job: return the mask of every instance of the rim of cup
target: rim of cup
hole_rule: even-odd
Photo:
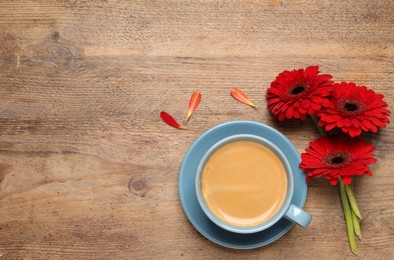
[[[260,136],[249,134],[236,134],[224,138],[217,142],[208,149],[200,161],[197,170],[195,178],[195,190],[199,204],[205,214],[213,223],[226,230],[236,233],[247,234],[259,232],[269,228],[282,219],[286,211],[290,206],[294,191],[294,180],[291,166],[283,152],[274,144],[270,141]],[[257,142],[267,147],[276,154],[281,161],[285,169],[288,183],[286,197],[279,210],[275,214],[275,215],[268,220],[260,224],[246,227],[236,226],[225,222],[217,217],[209,208],[206,203],[201,191],[201,178],[206,163],[212,154],[225,145],[229,143],[242,140],[249,140]]]

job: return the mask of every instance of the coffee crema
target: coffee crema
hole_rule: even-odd
[[[207,161],[202,172],[201,183],[201,191],[208,208],[220,219],[229,224],[240,227],[248,227],[262,224],[274,216],[280,209],[285,199],[288,185],[285,168],[280,158],[268,147],[262,144],[252,141],[241,140],[243,141],[235,141],[224,145],[214,152]]]

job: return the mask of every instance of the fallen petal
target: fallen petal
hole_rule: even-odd
[[[198,106],[201,100],[201,93],[197,91],[198,92],[194,92],[190,99],[189,104],[188,110],[186,118],[186,121],[188,121],[190,117],[195,110]]]
[[[167,124],[175,128],[180,129],[186,129],[186,128],[178,123],[171,115],[166,112],[162,111],[160,114],[161,119]]]
[[[256,107],[249,99],[245,93],[240,90],[236,88],[233,88],[230,93],[233,97],[234,98],[240,102],[250,106],[254,108],[256,108]]]

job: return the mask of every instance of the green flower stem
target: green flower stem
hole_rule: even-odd
[[[322,127],[318,125],[318,122],[319,120],[316,116],[312,115],[311,116],[311,117],[315,124],[319,132],[322,137],[327,135],[327,134],[326,130]]]
[[[353,182],[349,185],[349,192],[346,190],[350,205],[352,209],[353,226],[354,226],[355,235],[361,240],[362,238],[360,223],[360,222],[362,218],[360,213],[358,209],[357,203],[354,196],[353,189]],[[353,204],[351,199],[352,197],[354,201]],[[358,216],[356,213],[356,209],[359,214]],[[344,188],[348,188],[347,186]]]
[[[353,212],[359,219],[360,220],[362,219],[360,211],[359,211],[357,202],[355,198],[353,190],[353,186],[351,185],[345,185],[345,188],[346,192],[351,208]]]
[[[352,215],[353,224],[354,230],[354,232],[357,237],[357,238],[361,240],[361,229],[360,224],[359,220],[360,221],[358,217],[354,212],[355,211],[351,211]]]
[[[351,250],[354,255],[357,255],[357,247],[353,224],[352,213],[346,193],[345,188],[345,184],[341,181],[343,180],[339,180],[340,190],[341,199],[345,217],[347,228],[348,237],[349,245]]]
[[[349,245],[351,250],[354,255],[357,255],[357,247],[355,235],[361,240],[361,229],[360,224],[361,216],[354,194],[352,185],[345,185],[340,178],[339,180],[340,190],[341,199],[343,207],[347,228]],[[319,120],[316,116],[311,116],[311,117],[315,124],[317,128],[319,133],[322,137],[327,135],[326,130],[318,124]]]

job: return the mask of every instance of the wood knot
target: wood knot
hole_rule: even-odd
[[[128,188],[133,194],[138,195],[142,197],[144,197],[146,193],[150,190],[149,186],[147,185],[147,181],[143,178],[138,177],[136,178],[132,178],[130,179],[128,184]]]
[[[48,50],[51,56],[51,60],[52,62],[55,66],[64,67],[72,65],[75,61],[76,60],[75,55],[73,52],[72,47],[62,44],[54,44],[50,46],[49,45]]]
[[[51,35],[51,39],[56,42],[58,41],[60,37],[60,33],[57,31],[56,31]]]

